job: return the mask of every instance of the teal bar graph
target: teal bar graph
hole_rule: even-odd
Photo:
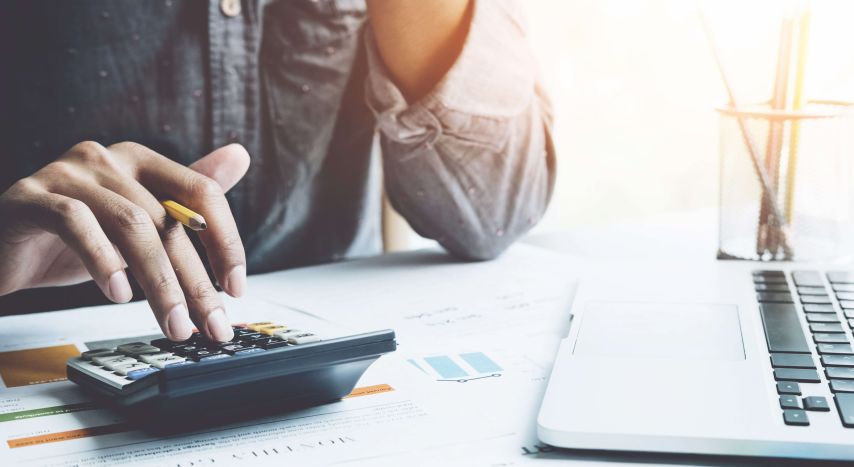
[[[433,357],[425,357],[424,360],[443,378],[462,378],[468,376],[468,373],[450,358],[446,356],[435,356]]]
[[[481,373],[494,373],[501,372],[503,369],[486,355],[481,352],[474,352],[470,353],[458,354],[465,362],[477,371]]]

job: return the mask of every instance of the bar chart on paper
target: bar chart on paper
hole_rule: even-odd
[[[505,369],[483,352],[467,352],[449,355],[436,355],[419,358],[411,358],[407,360],[414,368],[438,381],[447,381],[464,383],[481,379],[501,377]]]

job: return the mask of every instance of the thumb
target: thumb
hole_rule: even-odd
[[[242,145],[234,143],[221,147],[217,149],[193,163],[188,167],[218,182],[224,191],[228,191],[244,176],[248,169],[250,162],[250,158],[248,153]]]

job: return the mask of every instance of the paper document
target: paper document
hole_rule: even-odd
[[[64,361],[70,356],[96,346],[156,336],[160,332],[146,303],[110,306],[0,318],[0,464],[72,466],[126,464],[168,466],[229,465],[359,465],[442,462],[514,464],[538,455],[543,448],[533,436],[537,409],[557,345],[569,326],[569,305],[578,266],[559,256],[531,247],[515,247],[494,262],[462,263],[436,252],[425,251],[250,277],[250,299],[225,299],[232,322],[273,321],[313,331],[327,338],[390,327],[397,332],[399,349],[374,363],[351,396],[337,403],[172,437],[154,437],[134,429],[114,413],[97,405],[72,383],[63,379]]]

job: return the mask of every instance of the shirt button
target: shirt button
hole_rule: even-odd
[[[220,0],[220,7],[223,14],[228,17],[234,17],[240,15],[241,11],[241,7],[240,0]]]

